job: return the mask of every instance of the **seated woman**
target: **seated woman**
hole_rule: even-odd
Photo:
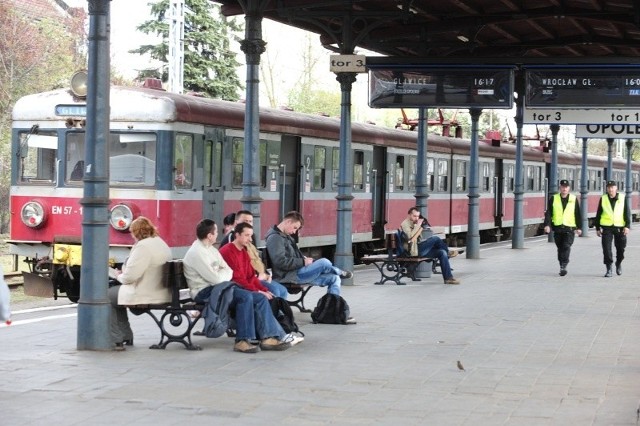
[[[131,250],[130,255],[123,265],[122,272],[118,274],[116,279],[121,284],[109,288],[108,293],[111,304],[111,316],[110,331],[114,350],[123,351],[125,344],[133,345],[133,333],[129,323],[126,309],[123,305],[150,304],[163,303],[171,300],[171,295],[168,289],[162,286],[163,265],[172,259],[170,248],[160,237],[155,226],[145,217],[141,216],[134,220],[130,227],[130,232],[136,241]]]

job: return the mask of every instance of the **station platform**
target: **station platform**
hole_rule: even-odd
[[[459,285],[444,285],[440,274],[401,286],[393,284],[375,285],[380,273],[372,267],[354,270],[354,285],[342,289],[358,325],[313,325],[308,314],[294,313],[305,336],[305,341],[284,352],[233,353],[233,339],[194,337],[202,351],[186,351],[182,345],[170,344],[165,351],[147,349],[161,337],[150,317],[130,315],[136,344],[123,352],[80,351],[76,350],[77,308],[63,304],[44,311],[14,307],[13,325],[0,328],[0,424],[8,426],[35,425],[182,425],[186,424],[299,425],[349,424],[414,425],[638,425],[640,393],[640,229],[630,233],[622,275],[604,279],[600,239],[593,233],[575,240],[567,275],[560,278],[555,245],[543,237],[525,240],[525,249],[512,250],[510,242],[481,246],[481,259],[471,260],[462,255],[451,260]],[[311,289],[309,307],[325,293],[324,289]]]

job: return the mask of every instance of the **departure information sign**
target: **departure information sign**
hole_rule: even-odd
[[[369,76],[369,105],[374,108],[425,107],[458,108],[484,108],[511,109],[513,101],[514,81],[513,67],[412,67],[414,68],[386,66],[382,68],[371,68]]]
[[[530,69],[526,69],[526,87],[525,108],[600,108],[604,107],[619,108],[638,108],[640,104],[640,67],[587,67]]]

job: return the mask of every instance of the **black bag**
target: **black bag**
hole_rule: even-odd
[[[347,320],[350,316],[350,310],[348,304],[344,298],[340,296],[332,294],[326,294],[320,298],[317,305],[311,315],[313,323],[338,324],[346,324]]]
[[[293,312],[291,308],[286,299],[278,297],[273,297],[270,301],[271,308],[274,316],[287,334],[295,332],[303,336],[305,335],[299,330],[298,326],[295,322]]]

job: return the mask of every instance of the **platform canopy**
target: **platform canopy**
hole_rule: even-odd
[[[473,61],[483,58],[511,58],[513,63],[527,62],[529,58],[580,58],[605,62],[602,58],[617,57],[635,61],[640,55],[640,0],[390,0],[214,0],[222,5],[222,13],[229,16],[243,14],[242,4],[260,3],[264,17],[318,34],[322,45],[338,53],[347,53],[343,49],[353,45],[388,56],[444,60],[456,58]],[[342,33],[347,24],[351,29],[350,34]]]

